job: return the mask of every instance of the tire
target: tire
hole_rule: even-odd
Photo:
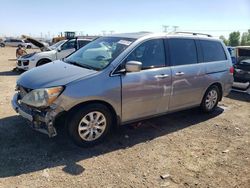
[[[69,136],[73,142],[77,145],[81,147],[89,147],[95,145],[99,143],[107,136],[111,129],[112,121],[112,115],[110,111],[105,105],[99,104],[90,104],[72,111],[69,115],[68,117],[66,128],[67,131]],[[94,119],[97,118],[99,119]]]
[[[22,47],[24,46],[20,44],[16,47]]]
[[[48,63],[52,61],[48,60],[49,59],[43,59],[39,61],[38,62],[36,66],[37,66],[37,67]]]
[[[202,111],[206,112],[207,113],[213,112],[217,106],[221,95],[220,91],[218,87],[219,86],[213,85],[209,87],[204,95],[203,99],[202,100],[201,107]]]
[[[0,47],[5,47],[5,44],[4,43],[0,43]]]
[[[29,45],[27,45],[27,49],[31,49],[31,46]]]

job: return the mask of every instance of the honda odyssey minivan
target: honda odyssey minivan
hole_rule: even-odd
[[[57,134],[56,129],[60,129],[64,125],[54,126],[58,119],[65,118],[66,130],[73,141],[80,146],[91,146],[101,141],[117,125],[123,125],[172,112],[199,106],[205,112],[212,112],[223,97],[229,93],[233,82],[233,69],[230,56],[225,46],[220,40],[194,33],[158,34],[144,32],[140,33],[120,34],[98,38],[64,59],[55,61],[40,67],[35,68],[21,75],[17,81],[16,92],[12,101],[13,108],[22,116],[32,122],[32,127],[40,132],[47,133],[51,138]]]

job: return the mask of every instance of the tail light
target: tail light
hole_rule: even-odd
[[[231,67],[230,68],[229,70],[231,75],[232,74],[234,73],[234,67],[233,66]]]

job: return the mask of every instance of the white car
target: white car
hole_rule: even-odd
[[[32,40],[29,41],[40,48],[42,52],[36,52],[22,56],[17,60],[17,69],[24,70],[29,70],[35,67],[51,62],[55,60],[61,59],[67,56],[75,51],[80,48],[84,46],[93,40],[94,39],[73,39],[69,40],[65,40],[61,41],[49,47],[44,46],[43,44],[38,41]]]
[[[27,48],[32,48],[32,44],[31,43],[21,39],[7,39],[2,42],[3,46],[2,47],[8,46],[15,47],[21,46]]]

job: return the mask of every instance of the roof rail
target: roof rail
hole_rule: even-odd
[[[176,32],[174,33],[181,34],[186,34],[199,35],[204,35],[208,37],[212,37],[212,35],[208,34],[201,33],[187,32]]]

